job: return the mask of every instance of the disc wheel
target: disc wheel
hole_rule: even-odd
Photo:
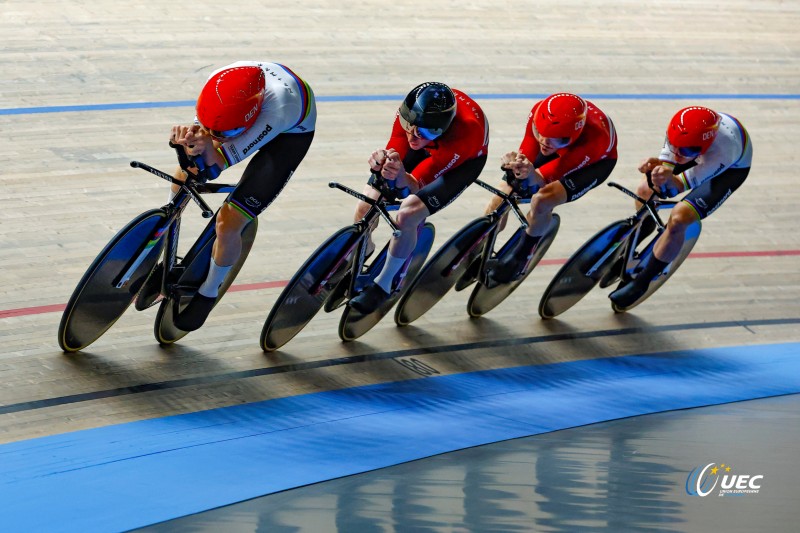
[[[631,230],[631,223],[627,220],[622,220],[611,224],[594,235],[576,251],[558,271],[547,287],[539,303],[539,313],[541,317],[547,319],[556,317],[576,304],[597,285],[624,251],[625,246],[621,238]],[[591,275],[587,273],[608,253],[609,254],[605,261]]]
[[[154,268],[163,247],[163,239],[152,239],[158,228],[166,222],[167,214],[160,208],[143,213],[129,223],[116,234],[95,259],[77,285],[64,310],[58,330],[58,345],[66,352],[74,352],[84,348],[96,340],[118,320],[132,302],[147,277]],[[146,254],[125,285],[118,288],[119,279],[143,250]]]
[[[542,236],[526,269],[522,276],[512,282],[490,287],[480,281],[474,288],[467,305],[467,311],[471,317],[480,317],[492,310],[501,303],[523,283],[544,256],[554,240],[560,227],[560,218],[557,214],[553,214],[552,222],[546,233]],[[508,252],[508,244],[522,237],[523,228],[519,228],[516,233],[501,250],[497,257],[502,257],[504,253]]]
[[[405,326],[422,316],[447,294],[473,263],[483,252],[488,235],[494,223],[486,216],[474,220],[462,228],[445,243],[422,268],[417,276],[412,281],[398,303],[394,318],[397,325]]]
[[[341,229],[320,245],[310,256],[290,280],[274,304],[263,326],[260,338],[261,347],[265,351],[274,351],[286,344],[307,325],[323,306],[333,290],[341,284],[347,282],[345,278],[352,265],[352,257],[345,257],[346,253],[356,244],[361,235],[356,226],[350,226]],[[322,279],[327,275],[327,281]]]

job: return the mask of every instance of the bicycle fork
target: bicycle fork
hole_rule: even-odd
[[[138,268],[144,261],[150,253],[154,247],[158,245],[166,232],[172,225],[174,218],[167,218],[169,219],[156,230],[140,252],[130,261],[119,276],[112,281],[112,285],[117,289],[125,288]]]
[[[474,250],[485,243],[485,240],[490,233],[494,230],[494,226],[490,226],[481,234],[479,238],[474,241],[469,248],[459,253],[443,271],[442,273],[442,277],[446,278],[453,274],[468,257],[471,257]]]
[[[118,289],[126,287],[133,275],[155,246],[157,246],[166,232],[168,237],[169,263],[164,271],[167,272],[175,265],[179,229],[176,222],[189,200],[189,195],[181,190],[168,205],[163,207],[167,214],[165,222],[155,230],[143,249],[130,260],[119,276],[112,281],[112,285]]]
[[[588,277],[594,277],[595,273],[599,270],[612,262],[610,258],[614,258],[624,254],[625,258],[624,263],[623,275],[629,270],[635,269],[639,262],[636,256],[636,247],[639,242],[639,236],[641,232],[641,225],[640,220],[632,224],[630,229],[614,242],[605,252],[584,274]],[[622,253],[618,254],[617,251],[623,246],[627,247]]]

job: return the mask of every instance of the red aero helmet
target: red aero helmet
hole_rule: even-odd
[[[534,112],[533,127],[541,136],[554,139],[560,139],[563,146],[570,144],[576,140],[582,131],[586,121],[587,107],[586,102],[579,96],[569,93],[557,93],[548,97],[539,104]]]
[[[681,155],[688,154],[699,155],[706,152],[715,139],[720,123],[720,116],[712,110],[702,106],[691,106],[682,109],[675,114],[668,125],[667,136],[670,144],[681,151]]]
[[[265,76],[263,70],[256,66],[244,66],[224,69],[211,76],[203,88],[197,101],[196,108],[197,119],[213,136],[222,139],[234,137],[243,133],[253,125],[263,104],[265,88]]]

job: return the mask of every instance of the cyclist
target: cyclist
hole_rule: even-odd
[[[184,147],[187,154],[202,162],[213,179],[226,169],[252,156],[234,190],[217,213],[215,240],[208,275],[186,308],[174,317],[175,326],[185,331],[194,331],[202,325],[215,303],[219,288],[241,251],[241,232],[245,225],[266,209],[284,187],[306,154],[314,136],[316,109],[314,96],[310,86],[287,67],[276,63],[249,61],[240,61],[224,67],[212,73],[197,99],[195,124],[173,126],[169,140]],[[184,171],[178,170],[177,179],[185,179]],[[173,185],[173,194],[179,189]]]
[[[527,215],[528,227],[524,235],[505,256],[489,269],[489,278],[497,283],[508,283],[520,277],[540,240],[551,224],[553,208],[565,203],[575,201],[606,180],[616,165],[617,157],[617,136],[611,119],[595,105],[575,94],[559,92],[535,103],[530,113],[523,138],[518,152],[509,152],[501,158],[501,167],[508,172],[498,188],[507,194],[516,189],[522,196],[531,198],[530,210]],[[493,212],[503,200],[496,197],[489,202],[485,213]]]
[[[692,190],[671,211],[665,230],[654,244],[653,252],[646,257],[638,268],[640,273],[631,281],[610,294],[612,301],[620,307],[628,307],[645,294],[652,280],[662,274],[668,265],[679,253],[684,242],[686,229],[697,220],[703,220],[720,207],[745,180],[750,170],[752,155],[752,144],[746,130],[736,118],[701,106],[691,106],[679,110],[669,122],[664,145],[658,158],[651,157],[643,161],[638,168],[642,174],[651,173],[652,187],[645,175],[636,191],[641,198],[647,198],[656,188],[664,197],[673,197],[687,190]],[[647,230],[653,232],[654,223]]]
[[[372,313],[398,287],[394,280],[415,248],[418,228],[431,215],[443,209],[476,180],[485,165],[489,139],[489,124],[480,106],[469,95],[438,82],[427,82],[417,86],[406,96],[397,113],[390,138],[385,148],[374,151],[369,159],[371,169],[382,176],[402,201],[395,218],[402,235],[391,240],[385,264],[375,280],[348,302],[350,306],[364,314]],[[361,201],[356,209],[355,220],[362,218],[370,206]],[[364,194],[377,199],[378,193],[372,186],[366,186]]]

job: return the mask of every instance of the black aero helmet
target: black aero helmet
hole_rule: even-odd
[[[429,140],[435,139],[444,133],[452,122],[456,114],[456,103],[455,96],[450,88],[446,84],[435,82],[426,82],[414,88],[406,97],[399,109],[399,114],[403,128],[407,131],[411,131],[411,126],[416,126],[420,136]]]

